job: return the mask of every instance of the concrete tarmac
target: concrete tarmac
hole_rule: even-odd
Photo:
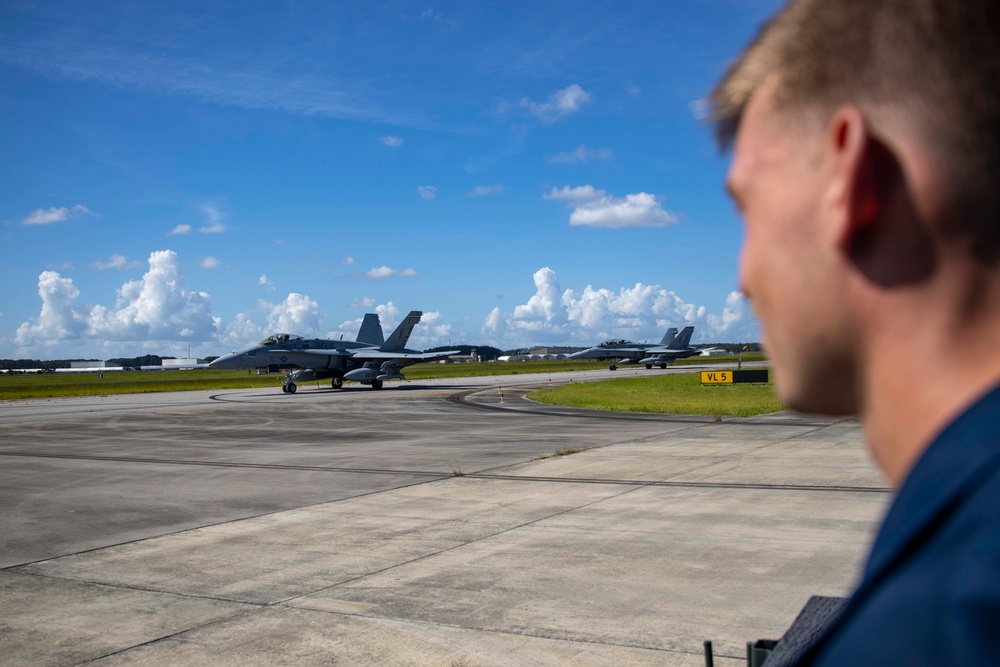
[[[627,371],[394,383],[382,390],[303,387],[294,396],[269,388],[0,403],[0,663],[39,665],[115,664],[703,665],[702,641],[714,640],[717,665],[744,665],[746,640],[779,637],[811,594],[847,595],[891,494],[867,456],[856,422],[782,413],[749,419],[606,414],[542,406],[522,398],[531,386],[663,371]],[[549,456],[560,449],[596,447],[567,456]]]

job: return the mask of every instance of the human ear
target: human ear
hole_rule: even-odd
[[[874,134],[864,117],[856,108],[843,108],[835,114],[829,126],[828,143],[831,168],[832,215],[830,219],[838,248],[844,258],[871,283],[886,287],[915,283],[926,278],[933,270],[935,255],[933,243],[917,212],[914,198],[900,159],[891,146]]]
[[[872,135],[868,123],[858,109],[846,106],[835,113],[829,124],[828,145],[833,162],[834,178],[834,202],[838,215],[837,244],[843,250],[849,252],[872,231],[882,217],[892,184],[890,175],[893,171],[894,158],[882,142]]]

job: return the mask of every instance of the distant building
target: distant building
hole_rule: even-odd
[[[189,358],[162,358],[160,366],[141,366],[140,370],[178,370],[185,369],[208,368],[208,363],[205,359]]]
[[[179,358],[175,359],[161,359],[161,365],[165,368],[194,367],[205,363],[205,361],[194,358]]]
[[[70,361],[70,368],[59,368],[54,370],[59,373],[72,373],[95,372],[101,373],[115,371],[120,371],[124,370],[122,366],[109,366],[106,361]]]
[[[102,369],[107,367],[106,361],[70,361],[70,369],[75,370],[81,370]]]
[[[482,358],[477,349],[471,349],[469,354],[465,355],[459,354],[450,356],[440,362],[441,363],[478,363],[482,362]]]

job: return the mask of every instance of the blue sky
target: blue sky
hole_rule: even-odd
[[[470,343],[510,348],[535,344],[588,344],[610,337],[657,340],[667,326],[696,325],[695,341],[759,340],[759,327],[736,290],[741,229],[722,187],[728,160],[718,155],[697,104],[778,3],[770,0],[690,0],[685,2],[379,3],[327,2],[5,2],[0,10],[0,228],[3,240],[0,357],[50,358],[222,354],[254,342],[273,330],[353,339],[363,313],[378,311],[388,332],[411,308],[427,312],[410,346]]]

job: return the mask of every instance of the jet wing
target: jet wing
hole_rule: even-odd
[[[364,349],[358,351],[353,354],[353,358],[357,360],[387,360],[400,359],[424,361],[428,361],[442,358],[462,352],[459,350],[425,353],[383,352],[376,349]]]
[[[319,356],[334,356],[349,357],[354,355],[349,351],[337,349],[302,349],[300,350],[273,350],[268,352],[274,353],[293,354],[293,353],[314,355]]]
[[[706,351],[712,351],[718,348],[687,348],[679,349],[657,348],[646,350],[646,353],[650,356],[667,357],[671,357],[683,355],[692,356],[691,354],[693,351],[696,355]]]

